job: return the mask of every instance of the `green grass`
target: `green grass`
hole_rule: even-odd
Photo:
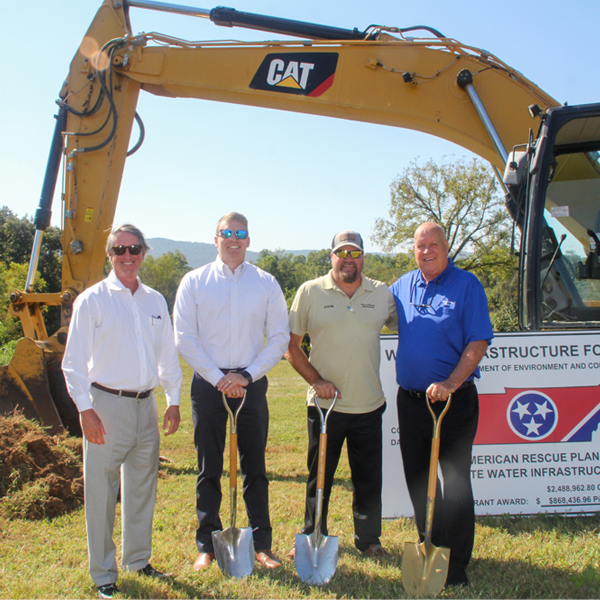
[[[155,515],[153,565],[174,574],[175,580],[167,584],[144,579],[134,574],[121,573],[118,582],[123,598],[407,598],[401,582],[401,554],[405,542],[417,540],[412,519],[385,520],[383,526],[382,542],[396,558],[390,565],[362,558],[354,548],[351,512],[351,493],[347,460],[341,461],[330,507],[330,534],[339,536],[339,559],[336,573],[331,582],[321,588],[312,588],[297,579],[293,562],[285,560],[282,568],[273,573],[257,567],[248,579],[241,581],[225,577],[215,565],[200,575],[193,572],[192,565],[197,553],[194,541],[196,524],[194,495],[196,468],[189,397],[191,371],[186,368],[182,406],[183,423],[176,435],[164,438],[161,453],[174,462],[162,466]],[[598,539],[600,517],[543,516],[530,517],[478,517],[474,556],[469,571],[471,585],[464,590],[442,591],[441,598],[597,598],[600,590],[600,543]],[[84,514],[81,510],[53,520],[32,522],[0,520],[0,598],[76,598],[95,597],[95,590],[88,573]],[[283,559],[303,523],[306,439],[305,408],[305,385],[284,360],[270,374],[269,400],[271,419],[267,461],[270,479],[270,502],[274,533],[274,552]],[[223,522],[228,523],[228,497],[225,493],[222,511]],[[238,527],[247,525],[239,497]],[[120,538],[120,522],[117,518],[115,540]]]

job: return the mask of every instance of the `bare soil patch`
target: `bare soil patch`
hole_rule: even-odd
[[[82,440],[66,435],[50,436],[36,422],[25,419],[21,414],[16,413],[11,416],[0,416],[0,512],[5,517],[11,519],[38,519],[55,517],[76,509],[83,503]]]

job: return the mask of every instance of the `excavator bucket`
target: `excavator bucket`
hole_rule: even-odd
[[[12,359],[9,365],[0,367],[0,414],[10,414],[16,409],[21,411],[26,418],[38,420],[52,435],[63,433],[67,428],[72,435],[81,435],[81,431],[76,407],[67,392],[60,366],[60,358],[53,353],[47,352],[36,342],[28,338],[22,338],[17,345]]]

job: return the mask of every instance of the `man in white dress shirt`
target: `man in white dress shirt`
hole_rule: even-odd
[[[84,468],[85,506],[90,572],[100,598],[109,598],[118,593],[117,578],[116,548],[112,538],[117,498],[121,487],[122,521],[122,569],[158,579],[169,576],[154,569],[149,563],[152,547],[152,528],[158,473],[160,440],[157,403],[152,390],[160,384],[165,388],[168,407],[164,416],[163,428],[166,436],[176,432],[180,421],[179,406],[182,375],[166,301],[161,294],[141,283],[138,271],[149,248],[141,231],[132,225],[123,225],[109,234],[106,249],[113,269],[107,278],[83,292],[76,298],[62,365],[69,393],[78,407],[84,438]]]
[[[199,472],[196,489],[196,503],[198,523],[196,541],[199,553],[194,565],[196,572],[207,568],[215,558],[211,533],[223,529],[219,514],[221,499],[221,481],[228,415],[222,401],[223,392],[229,398],[242,398],[246,392],[246,401],[238,416],[238,441],[243,482],[243,495],[254,542],[257,562],[270,570],[281,565],[271,551],[272,537],[268,499],[268,484],[265,461],[269,416],[266,396],[268,385],[266,374],[283,356],[289,341],[289,330],[286,304],[281,288],[273,276],[244,260],[250,242],[247,219],[239,213],[228,213],[217,223],[215,241],[219,254],[216,260],[187,274],[179,285],[174,310],[174,326],[177,349],[194,370],[191,392],[195,442]]]

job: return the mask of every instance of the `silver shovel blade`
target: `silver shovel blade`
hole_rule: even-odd
[[[338,553],[338,536],[321,536],[320,543],[317,543],[315,532],[309,535],[303,534],[297,534],[295,540],[295,565],[297,573],[301,580],[311,585],[322,585],[328,583],[335,573],[337,567]]]
[[[255,556],[252,532],[251,528],[228,528],[222,531],[216,531],[212,532],[213,545],[218,565],[221,571],[233,577],[240,578],[244,578],[252,573],[254,564]]]

